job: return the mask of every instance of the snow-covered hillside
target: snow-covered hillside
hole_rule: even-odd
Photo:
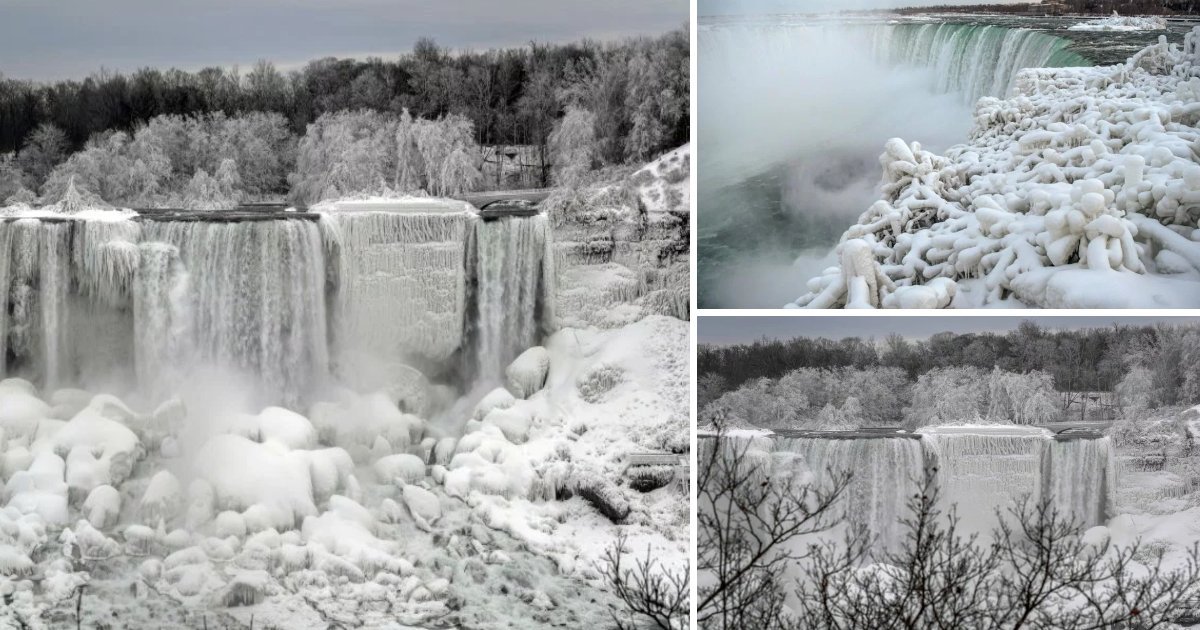
[[[808,282],[807,291],[788,307],[881,307],[904,308],[987,307],[1096,308],[1200,307],[1200,30],[1188,34],[1181,48],[1162,39],[1118,66],[1092,68],[1027,69],[1017,75],[1010,98],[980,98],[970,139],[939,156],[897,138],[889,141],[880,159],[884,169],[881,197],[845,232],[836,252],[838,264]]]

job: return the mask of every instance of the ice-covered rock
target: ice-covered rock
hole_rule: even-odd
[[[472,416],[474,420],[481,420],[494,409],[501,409],[510,407],[515,404],[516,400],[513,395],[506,388],[496,388],[488,393],[477,403]]]
[[[374,469],[379,479],[385,482],[400,482],[408,484],[418,482],[426,476],[426,464],[419,457],[405,453],[385,456],[374,463]]]
[[[294,453],[274,440],[261,444],[237,435],[218,435],[209,439],[199,451],[194,464],[198,476],[212,485],[218,506],[228,509],[244,510],[256,506],[263,510],[273,527],[280,529],[291,529],[303,518],[318,513],[313,498],[312,480],[307,459],[302,453]]]
[[[529,410],[524,408],[501,408],[490,411],[483,420],[483,425],[492,425],[499,429],[508,440],[515,444],[521,444],[527,441],[533,419]]]
[[[526,399],[544,387],[550,366],[550,356],[546,349],[540,346],[535,346],[524,351],[505,369],[506,383],[508,390],[517,398]]]
[[[139,513],[145,523],[157,523],[161,521],[170,521],[182,511],[185,502],[182,485],[174,474],[166,470],[161,470],[152,477],[143,494],[139,506]]]
[[[429,529],[442,515],[441,505],[436,495],[422,487],[410,484],[404,487],[402,493],[405,504],[416,523],[424,529]]]
[[[115,525],[120,514],[121,498],[119,491],[108,485],[101,485],[90,491],[83,504],[84,513],[89,523],[97,529],[108,529]]]

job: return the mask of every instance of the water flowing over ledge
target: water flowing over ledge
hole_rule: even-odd
[[[1061,515],[1075,519],[1084,529],[1105,523],[1114,513],[1116,487],[1116,460],[1109,437],[1094,433],[1055,433],[1041,427],[1009,425],[923,427],[915,432],[876,430],[846,431],[778,431],[749,436],[731,434],[724,439],[750,441],[750,459],[769,463],[772,474],[801,473],[818,482],[831,473],[848,471],[853,475],[840,509],[849,521],[863,526],[884,545],[893,548],[903,543],[901,519],[907,516],[907,502],[919,489],[926,467],[933,467],[943,509],[954,508],[965,531],[986,534],[996,525],[996,511],[1004,513],[1022,496],[1038,501],[1045,496]]]
[[[256,380],[266,402],[298,403],[331,376],[350,381],[383,366],[383,378],[393,377],[398,366],[412,366],[432,375],[452,374],[467,364],[498,385],[503,367],[553,328],[553,240],[545,216],[507,217],[482,222],[474,211],[428,202],[419,208],[385,211],[375,208],[305,214],[279,213],[246,221],[165,216],[97,220],[51,215],[0,221],[0,291],[6,307],[0,312],[0,373],[29,376],[49,389],[76,384],[106,369],[129,364],[143,391],[164,394],[187,366],[200,363],[233,370]]]

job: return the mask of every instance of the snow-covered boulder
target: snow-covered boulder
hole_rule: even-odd
[[[170,521],[182,511],[185,502],[182,485],[172,473],[166,470],[161,470],[152,477],[143,494],[139,506],[139,513],[144,523],[156,524],[160,521]]]
[[[308,459],[301,454],[290,451],[274,440],[260,444],[237,435],[219,435],[211,438],[201,447],[194,463],[197,475],[212,485],[218,507],[225,509],[245,510],[258,505],[275,529],[291,529],[304,517],[316,514]]]
[[[404,502],[415,522],[424,529],[428,529],[443,515],[440,503],[436,495],[422,487],[410,484],[405,486],[402,491]]]
[[[418,482],[426,476],[426,469],[425,462],[415,455],[404,453],[386,456],[375,462],[374,469],[379,479],[386,483],[398,481],[407,484]]]
[[[521,444],[527,441],[532,423],[532,416],[529,410],[525,408],[510,407],[494,409],[487,414],[483,420],[483,424],[497,427],[509,441],[515,444]]]
[[[120,514],[121,496],[118,490],[108,485],[102,485],[93,489],[88,495],[83,504],[83,511],[89,523],[97,529],[107,529],[115,525]]]
[[[494,409],[498,409],[508,408],[515,404],[516,400],[513,395],[506,389],[501,387],[493,390],[488,393],[477,403],[472,416],[473,420],[481,420]]]
[[[526,399],[543,388],[546,382],[550,364],[550,357],[548,352],[544,347],[536,346],[524,351],[506,368],[505,372],[507,389],[517,398]]]
[[[16,378],[10,378],[0,381],[0,427],[9,439],[32,436],[41,420],[52,417],[52,408],[36,396],[36,391],[28,381]]]

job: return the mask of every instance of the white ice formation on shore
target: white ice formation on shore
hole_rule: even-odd
[[[883,166],[882,196],[845,232],[838,247],[838,264],[808,282],[808,292],[787,307],[1020,307],[1067,308],[1198,307],[1200,298],[1200,26],[1187,35],[1182,46],[1167,44],[1165,36],[1121,65],[1090,68],[1025,69],[1016,75],[1010,98],[980,98],[970,139],[939,156],[896,138],[889,141],[880,159]]]

